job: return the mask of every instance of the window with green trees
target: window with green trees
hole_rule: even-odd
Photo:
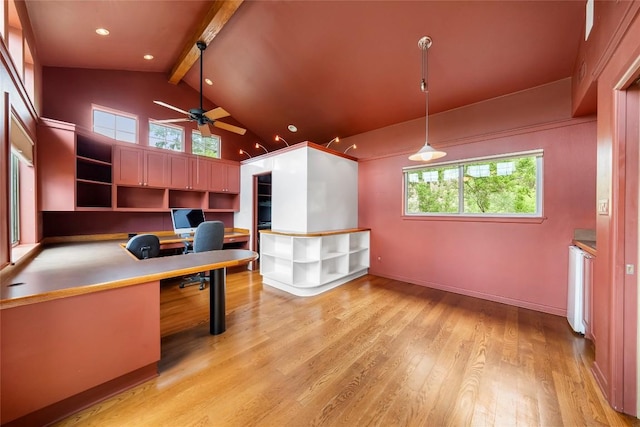
[[[196,131],[192,131],[192,153],[199,155],[216,158],[220,158],[221,146],[221,139],[219,135],[214,135],[203,137],[200,132]]]
[[[542,216],[542,150],[532,152],[519,153],[498,157],[475,159],[466,161],[444,162],[437,165],[405,168],[404,172],[405,188],[405,215],[472,215],[501,216]]]
[[[154,147],[176,151],[184,151],[184,131],[183,127],[171,126],[149,122],[149,145]]]

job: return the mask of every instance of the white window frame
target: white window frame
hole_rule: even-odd
[[[220,159],[221,158],[222,146],[221,148],[222,143],[222,139],[221,136],[213,134],[209,137],[218,140],[217,145],[218,143],[217,157],[210,156],[206,156],[205,154],[198,153],[194,153],[193,148],[194,150],[193,137],[194,135],[198,135],[202,138],[208,138],[201,135],[201,134],[202,133],[197,130],[192,130],[192,138],[191,153],[195,155],[207,157],[212,158],[216,158]]]
[[[12,149],[10,155],[10,162],[9,166],[10,172],[9,198],[10,208],[10,238],[12,246],[19,244],[20,240],[20,171],[20,157]]]
[[[93,104],[91,114],[92,128],[93,132],[119,141],[135,144],[138,144],[138,136],[139,122],[137,116],[129,113],[116,110]],[[95,115],[96,111],[114,116],[115,120],[115,126],[113,129],[113,136],[96,130]],[[135,124],[135,130],[132,132],[119,130],[117,126],[117,117],[133,120]],[[128,135],[132,135],[133,140],[119,138],[118,136],[123,134]],[[103,128],[107,130],[111,128]]]
[[[185,152],[185,135],[184,128],[180,126],[163,123],[158,123],[153,120],[149,120],[149,127],[148,144],[149,146],[170,151],[179,152]],[[177,131],[180,135],[180,149],[176,149],[167,147],[160,147],[156,145],[152,141],[151,126],[156,126]]]
[[[416,218],[423,217],[471,217],[504,218],[543,218],[543,195],[544,191],[543,174],[543,149],[534,150],[497,155],[425,164],[403,168],[403,216],[408,217]],[[531,214],[517,213],[468,213],[464,212],[464,169],[466,165],[473,164],[484,161],[497,161],[515,159],[524,157],[536,157],[536,212]],[[441,168],[444,166],[450,166],[458,168],[459,172],[458,187],[458,212],[454,213],[434,212],[428,212],[408,213],[408,190],[409,176],[433,168]]]

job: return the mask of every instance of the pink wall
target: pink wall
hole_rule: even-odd
[[[460,159],[536,149],[544,149],[544,221],[540,223],[492,220],[486,221],[446,219],[425,219],[403,218],[403,167],[416,165],[407,159],[407,153],[359,161],[359,226],[371,228],[371,264],[370,273],[413,283],[562,315],[566,313],[568,250],[575,228],[595,229],[596,129],[595,118],[570,120],[570,103],[564,102],[566,109],[555,116],[551,123],[539,124],[538,106],[533,107],[529,115],[521,108],[522,119],[515,129],[505,129],[487,134],[484,127],[479,127],[477,141],[447,148],[447,160]],[[424,130],[409,123],[393,126],[394,139],[390,140],[386,128],[358,136],[365,152],[390,144],[401,145],[407,141],[424,139]],[[448,124],[468,136],[475,132],[465,119],[464,111],[455,110],[455,116],[446,118]],[[490,114],[496,104],[494,100],[472,106],[471,114]],[[557,97],[569,97],[569,91],[559,91]],[[514,95],[513,102],[520,96],[529,98],[529,94]],[[538,124],[525,127],[525,121]]]
[[[152,100],[160,100],[186,110],[199,106],[199,93],[182,81],[177,85],[168,83],[167,74],[159,73],[63,68],[47,67],[43,68],[43,117],[69,122],[91,130],[91,106],[94,104],[138,115],[140,143],[145,146],[148,142],[148,119],[180,118],[181,114],[155,104]],[[238,153],[241,148],[253,153],[257,137],[249,131],[243,136],[223,130],[216,129],[212,131],[222,137],[222,158],[233,160],[242,160],[247,157]],[[177,123],[184,126],[186,142],[190,148],[190,131],[197,128],[194,123]],[[232,118],[228,117],[221,121],[244,127]],[[215,108],[214,104],[204,99],[204,109]]]
[[[81,212],[43,212],[43,237],[101,234],[120,233],[136,233],[158,231],[169,231],[173,229],[170,213],[166,212]],[[205,212],[206,220],[219,220],[225,223],[225,227],[233,227],[233,213],[219,213]]]
[[[577,56],[572,79],[573,88],[572,95],[573,110],[575,115],[590,114],[595,113],[600,107],[597,103],[597,91],[596,84],[609,59],[625,35],[625,31],[640,9],[640,2],[634,1],[603,1],[597,0],[594,6],[594,25],[588,40],[582,42]]]

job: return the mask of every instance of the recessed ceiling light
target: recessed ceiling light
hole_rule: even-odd
[[[150,60],[154,59],[154,56],[150,54],[146,54],[142,57],[146,60]]]
[[[214,82],[210,79],[208,78],[204,78],[206,79],[204,80],[207,85],[212,85],[213,83]]]
[[[288,130],[291,132],[297,132],[297,130],[298,130],[296,126],[292,124],[291,124],[289,125],[288,126]]]
[[[105,36],[109,34],[109,30],[108,30],[105,28],[99,28],[94,31],[99,35],[104,36]]]

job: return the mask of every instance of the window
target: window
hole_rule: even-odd
[[[20,242],[20,220],[19,197],[19,158],[12,150],[10,161],[10,236],[12,245]]]
[[[149,125],[149,145],[154,147],[176,151],[184,151],[184,131],[182,127],[172,126],[150,122]]]
[[[405,168],[405,215],[453,215],[522,216],[542,216],[542,150],[537,150],[532,152],[511,154],[503,156],[456,162],[445,162],[430,166]]]
[[[93,121],[93,132],[121,141],[135,143],[137,142],[137,117],[118,112],[101,109],[94,106],[92,111]]]
[[[212,135],[208,137],[204,137],[197,131],[192,131],[192,153],[199,155],[216,158],[220,158],[221,150],[221,140],[220,136]]]

